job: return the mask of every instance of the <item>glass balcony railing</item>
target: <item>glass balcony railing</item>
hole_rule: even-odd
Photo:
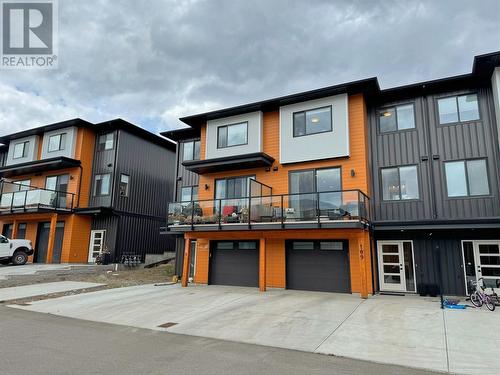
[[[74,209],[75,199],[75,194],[66,192],[47,189],[34,187],[6,181],[0,181],[0,213],[11,212],[37,210],[45,209],[52,210],[66,210],[70,211]]]
[[[254,196],[243,198],[229,199],[200,200],[189,202],[175,202],[169,204],[167,226],[171,228],[176,226],[215,225],[221,227],[232,224],[243,224],[259,226],[259,224],[279,224],[292,227],[297,223],[306,223],[319,224],[352,221],[356,221],[368,223],[370,219],[369,204],[369,199],[364,193],[358,190],[347,190],[343,191],[336,191],[280,195]]]

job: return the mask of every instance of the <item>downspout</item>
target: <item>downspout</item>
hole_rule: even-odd
[[[117,159],[119,148],[119,143],[120,131],[118,128],[116,131],[116,143],[115,152],[112,171],[112,178],[111,199],[111,203],[110,208],[114,209],[115,200],[116,182],[116,169]]]

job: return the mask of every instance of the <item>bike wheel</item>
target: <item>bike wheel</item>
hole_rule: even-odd
[[[471,292],[470,299],[471,303],[476,307],[480,308],[483,304],[483,302],[479,296],[478,296],[477,292],[473,292],[472,294]]]
[[[486,296],[485,301],[486,302],[484,302],[488,310],[493,311],[495,310],[495,304],[489,296]]]

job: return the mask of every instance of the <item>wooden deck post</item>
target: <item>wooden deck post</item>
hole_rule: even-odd
[[[55,240],[56,231],[57,223],[57,214],[53,214],[51,215],[50,228],[49,235],[47,252],[46,263],[52,263],[53,252]]]
[[[191,242],[190,238],[185,238],[184,254],[183,265],[182,279],[181,283],[182,287],[187,287],[188,285],[189,273],[190,257],[191,247]]]
[[[266,239],[264,238],[260,238],[259,249],[259,289],[262,293],[266,291]]]
[[[13,224],[11,237],[13,238],[11,239],[16,239],[18,234],[18,223],[17,219],[14,219]]]
[[[359,252],[359,264],[360,268],[361,288],[361,298],[366,299],[368,298],[368,291],[367,276],[366,263],[367,257],[369,252],[365,248],[364,233],[363,237],[358,240]]]

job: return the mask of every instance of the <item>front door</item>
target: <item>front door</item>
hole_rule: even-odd
[[[411,241],[377,241],[378,251],[379,277],[380,291],[409,292],[415,292],[415,273],[413,249],[413,245]]]
[[[95,263],[96,257],[99,256],[102,252],[104,248],[104,242],[105,230],[92,230],[91,233],[88,262],[91,263]]]
[[[465,274],[467,283],[466,286],[467,293],[471,293],[471,287],[470,282],[473,281],[479,282],[482,277],[482,284],[487,288],[493,288],[495,292],[500,294],[500,240],[482,240],[480,241],[464,241],[462,243],[465,268]]]
[[[189,279],[192,283],[193,279],[194,281],[196,262],[196,241],[191,241],[190,245],[191,249],[190,252]]]

